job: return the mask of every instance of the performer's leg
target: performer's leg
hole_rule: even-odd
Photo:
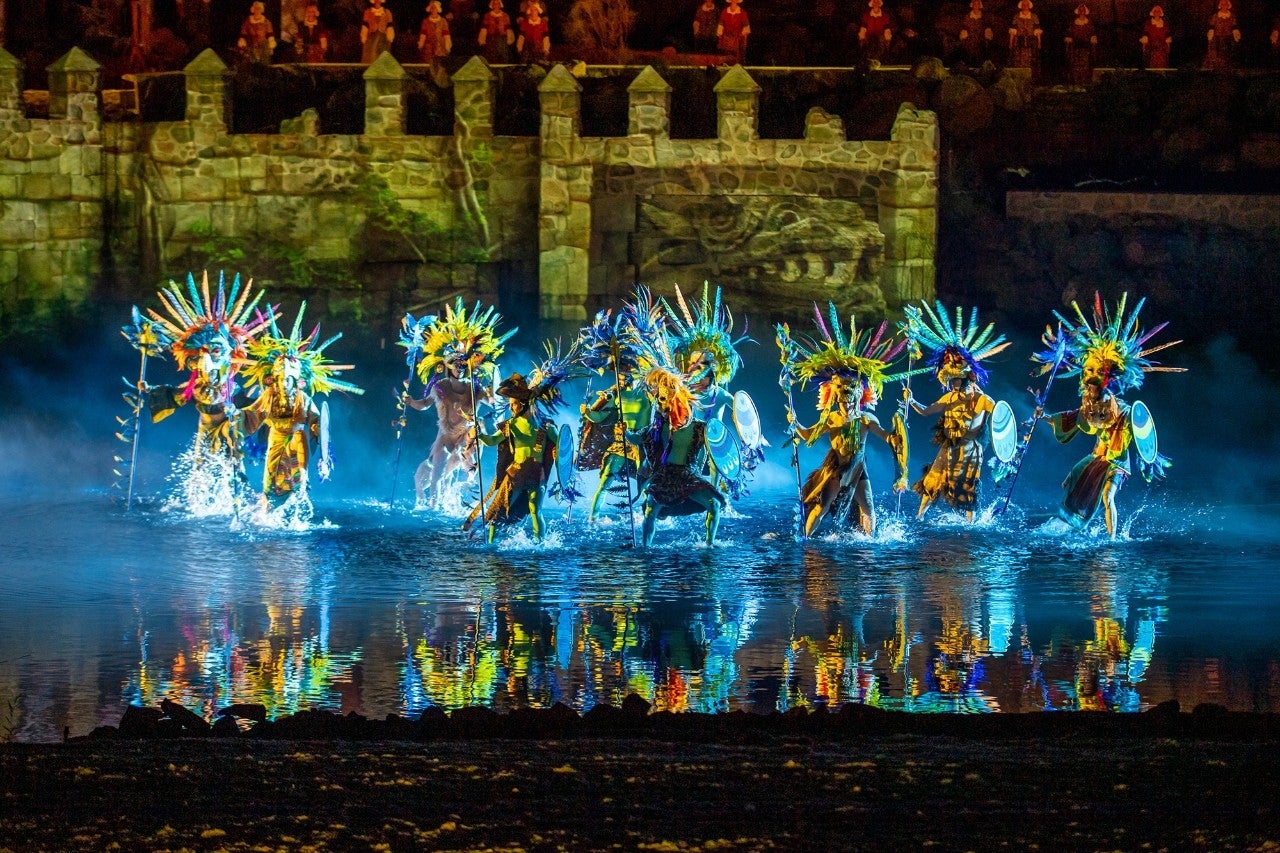
[[[820,524],[826,512],[826,508],[822,502],[810,502],[807,506],[805,520],[804,536],[808,537],[812,536],[814,532]]]
[[[593,522],[596,516],[596,512],[617,467],[613,456],[607,456],[601,467],[599,485],[594,495],[589,513],[588,521]]]
[[[425,458],[415,471],[414,480],[415,496],[416,504],[421,506],[425,503],[426,495],[432,476],[433,467],[430,458]]]
[[[1109,478],[1103,486],[1101,499],[1104,511],[1104,518],[1109,538],[1115,539],[1117,522],[1116,495],[1120,487],[1114,479]]]
[[[705,541],[707,545],[713,545],[717,534],[720,517],[720,502],[716,493],[706,493],[700,492],[691,497],[696,501],[707,508],[707,512],[705,525],[706,531]]]
[[[652,546],[656,531],[656,523],[660,509],[656,503],[650,499],[645,502],[644,515],[642,526],[642,538],[643,544],[647,547]]]
[[[540,512],[542,500],[543,491],[541,487],[530,490],[528,499],[529,513],[531,521],[532,534],[535,542],[542,543],[543,523]]]
[[[864,474],[853,487],[855,503],[860,510],[859,522],[863,533],[868,536],[873,535],[876,527],[876,521],[874,505],[869,479]]]

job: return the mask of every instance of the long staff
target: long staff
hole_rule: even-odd
[[[627,436],[627,427],[624,416],[622,404],[622,390],[619,367],[620,349],[616,333],[611,340],[611,357],[615,380],[615,403],[623,448],[623,476],[627,486],[628,508],[628,514],[632,548],[636,547],[636,536],[634,516],[634,499],[629,471],[630,461],[630,446]]]
[[[128,434],[116,433],[117,438],[132,444],[129,466],[129,477],[126,502],[126,512],[131,510],[135,481],[135,475],[142,419],[142,411],[145,405],[146,369],[149,355],[159,355],[170,341],[158,325],[142,317],[135,305],[132,310],[133,325],[123,329],[122,334],[141,354],[139,379],[134,387],[137,392],[126,396],[133,408],[132,425]]]
[[[776,338],[781,354],[780,359],[782,366],[778,383],[786,392],[786,405],[789,418],[789,430],[792,440],[792,457],[791,464],[795,471],[798,505],[796,538],[802,538],[804,529],[804,513],[803,486],[799,463],[799,444],[800,440],[797,429],[798,423],[795,410],[793,394],[794,375],[792,371],[791,351],[792,347],[788,327],[781,323],[777,328]]]
[[[1017,448],[1011,473],[1012,477],[1004,502],[993,514],[998,516],[1006,510],[1011,500],[1012,493],[1025,457],[1027,448],[1039,421],[1043,416],[1043,409],[1053,383],[1066,356],[1066,343],[1063,337],[1063,330],[1060,322],[1056,339],[1054,360],[1051,366],[1049,378],[1043,390],[1037,394],[1033,389],[1029,389],[1035,398],[1036,408],[1030,421],[1028,430]]]
[[[468,384],[470,388],[472,421],[473,425],[476,459],[476,468],[479,493],[480,518],[482,523],[486,522],[487,512],[485,505],[485,492],[483,479],[482,458],[482,445],[480,441],[480,428],[473,367],[469,356],[467,361],[468,373]]]
[[[146,348],[141,348],[141,357],[139,378],[137,386],[139,390],[133,408],[132,445],[129,466],[129,477],[126,500],[126,511],[130,511],[134,489],[136,465],[141,429],[141,414],[145,401],[141,388],[145,387],[146,368],[148,355]]]
[[[914,340],[911,336],[908,328],[907,372],[902,384],[906,403],[903,407],[902,412],[903,430],[906,434],[911,408],[911,402],[913,398],[911,392],[911,380],[913,363],[916,352],[916,345]],[[903,491],[897,491],[897,514],[901,516],[901,504]],[[907,462],[904,458],[904,469]]]

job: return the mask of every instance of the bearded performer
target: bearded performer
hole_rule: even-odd
[[[642,463],[641,446],[643,435],[653,420],[653,408],[644,380],[644,348],[663,333],[663,314],[646,287],[637,286],[635,300],[626,304],[616,319],[607,311],[600,312],[593,323],[581,331],[580,342],[583,366],[604,378],[611,386],[580,406],[582,422],[579,470],[598,469],[600,481],[591,503],[589,520],[594,521],[605,492],[620,485],[626,486],[629,502],[642,502],[644,483],[649,472]],[[629,479],[636,481],[633,493]]]
[[[1115,498],[1132,471],[1129,449],[1137,440],[1140,472],[1146,481],[1161,477],[1171,462],[1157,451],[1154,425],[1144,403],[1127,404],[1119,395],[1140,387],[1147,372],[1185,372],[1184,368],[1165,367],[1149,360],[1148,356],[1181,342],[1175,341],[1151,347],[1144,346],[1168,324],[1163,322],[1147,332],[1139,326],[1139,314],[1146,300],[1140,300],[1130,316],[1126,316],[1127,292],[1111,312],[1105,305],[1097,293],[1091,322],[1074,301],[1075,322],[1055,313],[1061,325],[1058,330],[1048,329],[1042,339],[1048,349],[1031,357],[1048,371],[1061,363],[1064,376],[1080,374],[1080,407],[1046,416],[1058,441],[1065,444],[1081,433],[1095,437],[1094,450],[1075,464],[1062,485],[1066,492],[1058,515],[1078,531],[1087,528],[1101,507],[1109,537],[1115,537],[1118,522]],[[1036,419],[1045,413],[1037,406]],[[1059,357],[1065,348],[1066,359]]]
[[[264,465],[263,498],[268,505],[275,505],[291,495],[307,492],[309,463],[312,447],[328,439],[322,432],[322,417],[313,397],[336,390],[362,395],[363,389],[337,378],[342,371],[353,369],[353,365],[332,364],[324,355],[324,350],[342,337],[338,334],[321,343],[319,324],[305,337],[300,333],[306,306],[303,302],[288,336],[282,335],[273,315],[268,332],[250,344],[247,351],[252,363],[244,371],[247,385],[257,396],[244,410],[246,434],[251,434],[264,427],[267,432],[266,455]],[[331,474],[331,457],[326,446],[322,445],[318,473],[322,481]]]
[[[527,378],[517,373],[504,380],[497,389],[498,395],[507,398],[510,416],[498,424],[495,432],[480,431],[476,437],[484,444],[498,447],[497,472],[494,484],[464,522],[463,529],[468,531],[482,515],[487,528],[487,541],[493,543],[498,525],[515,525],[529,516],[534,542],[542,542],[545,526],[540,512],[548,480],[558,460],[559,430],[551,418],[563,403],[559,385],[582,374],[576,349],[563,356],[548,344],[547,358]]]
[[[459,297],[453,305],[446,305],[442,315],[425,318],[425,322],[417,323],[406,317],[399,343],[408,349],[410,361],[417,357],[415,371],[423,383],[423,394],[416,399],[404,392],[401,403],[418,411],[433,407],[437,417],[437,433],[427,458],[419,465],[414,478],[417,505],[422,506],[428,502],[437,509],[442,508],[446,490],[458,478],[466,478],[476,469],[475,422],[481,408],[490,408],[493,402],[492,387],[498,359],[504,352],[506,342],[517,330],[499,334],[498,326],[502,318],[493,307],[482,308],[478,302],[469,312]]]
[[[159,292],[167,317],[151,309],[147,312],[171,342],[168,348],[179,370],[189,372],[187,381],[180,386],[139,384],[154,423],[162,420],[187,403],[193,403],[198,415],[192,467],[197,471],[215,471],[238,479],[243,477],[242,436],[240,418],[236,388],[236,372],[248,362],[247,346],[273,321],[274,309],[256,310],[262,294],[252,295],[252,280],[242,287],[237,273],[228,294],[221,272],[216,293],[211,293],[207,271],[198,288],[192,274],[187,275],[186,292],[174,281]]]
[[[904,350],[907,342],[887,333],[887,321],[874,330],[859,331],[851,318],[850,333],[846,336],[833,303],[829,305],[830,329],[815,304],[815,315],[820,336],[794,340],[785,324],[776,327],[783,360],[783,385],[788,386],[797,381],[803,386],[812,380],[818,383],[818,421],[808,428],[797,423],[792,405],[788,403],[789,434],[792,442],[804,441],[808,447],[826,438],[830,447],[819,468],[811,472],[800,489],[804,536],[812,536],[825,517],[832,516],[838,525],[852,520],[866,536],[875,533],[876,519],[871,485],[866,470],[865,450],[867,434],[877,435],[893,448],[897,470],[895,489],[905,488],[906,442],[905,426],[900,415],[895,415],[892,432],[883,429],[873,412],[885,381],[902,378],[905,374],[886,375],[887,368]]]
[[[945,392],[927,408],[916,401],[908,388],[904,390],[904,399],[914,412],[924,416],[941,415],[934,428],[933,442],[939,449],[935,459],[911,489],[921,497],[917,518],[922,518],[931,504],[940,497],[973,521],[984,454],[983,446],[986,428],[996,402],[983,391],[989,375],[979,362],[1007,348],[1009,344],[1002,335],[993,337],[994,323],[979,330],[976,308],[965,323],[963,308],[957,308],[953,322],[941,302],[936,302],[936,309],[923,301],[920,306],[905,306],[907,320],[903,328],[910,344],[927,346],[931,353],[926,363]]]

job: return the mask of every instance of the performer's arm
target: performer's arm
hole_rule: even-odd
[[[147,385],[139,388],[145,395],[145,402],[151,415],[152,422],[157,423],[166,418],[187,402],[186,396],[175,386],[162,385],[156,386]]]
[[[1049,415],[1045,418],[1052,428],[1056,440],[1063,444],[1068,443],[1079,433],[1079,410],[1070,410]]]

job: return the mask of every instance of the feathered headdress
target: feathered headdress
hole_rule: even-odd
[[[602,374],[613,369],[615,356],[618,368],[623,374],[647,369],[645,354],[656,338],[664,333],[664,312],[646,286],[637,285],[634,300],[625,302],[622,309],[615,317],[609,309],[598,312],[593,322],[581,330],[577,344],[583,365],[589,370]]]
[[[568,351],[563,351],[560,341],[544,342],[544,357],[527,376],[517,373],[510,376],[499,385],[497,393],[501,396],[533,405],[541,417],[552,418],[564,403],[561,386],[566,382],[586,375],[580,348],[581,342],[580,337],[570,347]]]
[[[1126,318],[1127,293],[1121,295],[1113,313],[1104,305],[1100,293],[1096,293],[1092,321],[1088,319],[1074,300],[1071,304],[1077,320],[1071,321],[1054,311],[1060,324],[1057,330],[1047,327],[1041,341],[1049,348],[1033,355],[1032,360],[1042,364],[1042,372],[1049,370],[1056,363],[1061,363],[1063,376],[1081,374],[1081,391],[1086,384],[1087,374],[1098,379],[1105,391],[1117,394],[1141,387],[1145,374],[1153,372],[1185,372],[1185,368],[1167,367],[1149,360],[1148,356],[1177,344],[1180,340],[1144,348],[1147,342],[1167,326],[1166,321],[1145,332],[1139,325],[1139,315],[1146,299],[1140,299],[1131,314]]]
[[[189,359],[199,356],[201,349],[218,338],[226,338],[231,344],[229,379],[247,360],[247,345],[274,320],[274,308],[268,306],[265,313],[257,308],[263,294],[259,292],[251,298],[252,278],[242,288],[240,275],[236,274],[228,294],[223,273],[219,272],[217,292],[211,294],[208,275],[206,270],[198,288],[192,273],[187,273],[186,294],[177,282],[172,281],[158,293],[168,317],[149,308],[147,313],[161,328],[170,341],[169,348],[180,369],[184,369]],[[189,387],[193,385],[196,378],[194,372]]]
[[[738,344],[749,340],[745,321],[742,336],[736,339],[732,336],[734,324],[732,314],[722,300],[721,288],[717,286],[713,303],[709,295],[709,283],[704,282],[701,301],[691,309],[678,286],[674,289],[678,311],[664,298],[659,300],[666,314],[666,329],[672,339],[671,350],[680,372],[687,378],[699,374],[712,376],[717,384],[724,385],[731,381],[742,363],[736,348]]]
[[[244,371],[246,382],[250,387],[264,388],[276,361],[281,358],[292,358],[299,362],[305,391],[310,394],[327,394],[334,390],[363,395],[363,389],[336,377],[343,371],[354,369],[354,365],[331,363],[324,354],[324,350],[342,337],[341,332],[318,344],[320,329],[319,323],[304,337],[301,332],[306,303],[302,302],[288,336],[282,335],[273,313],[268,332],[248,344],[249,364]]]
[[[849,332],[846,336],[834,303],[829,303],[830,327],[815,303],[815,321],[820,335],[791,338],[785,326],[779,326],[779,341],[791,351],[786,353],[792,375],[803,384],[813,380],[820,383],[850,384],[856,381],[880,397],[884,382],[902,378],[906,374],[888,374],[887,370],[907,346],[906,340],[897,340],[893,332],[888,333],[888,321],[884,321],[875,329],[857,330],[855,318],[851,317]]]
[[[951,353],[964,360],[978,386],[986,386],[988,379],[988,373],[979,362],[1006,349],[1010,344],[1003,335],[994,336],[994,322],[980,329],[978,322],[977,308],[973,308],[966,323],[963,308],[956,306],[953,322],[941,301],[935,301],[935,307],[931,307],[927,302],[903,307],[908,320],[900,327],[910,342],[927,348],[932,352],[925,364],[937,374],[947,353]]]
[[[403,321],[399,344],[408,348],[410,358],[416,352],[420,354],[416,369],[427,390],[453,370],[477,383],[490,384],[497,360],[504,353],[505,343],[517,330],[513,329],[499,336],[497,329],[502,317],[493,306],[483,307],[479,302],[469,311],[459,296],[453,305],[446,305],[443,315],[414,320],[410,314]]]

